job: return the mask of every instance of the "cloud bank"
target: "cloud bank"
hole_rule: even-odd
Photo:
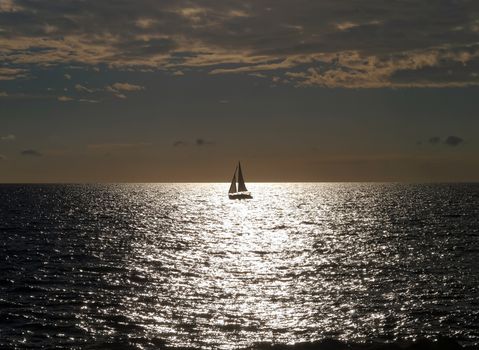
[[[96,68],[101,64],[113,69],[140,71],[163,70],[175,74],[198,70],[214,74],[245,74],[265,77],[275,82],[300,86],[317,86],[351,88],[404,87],[461,87],[479,84],[479,2],[472,0],[406,0],[399,2],[375,0],[274,1],[270,0],[194,1],[187,0],[163,1],[144,0],[110,2],[106,1],[2,0],[0,4],[1,41],[0,55],[3,65],[0,69],[0,81],[28,78],[31,67],[48,67],[64,64],[80,64]]]

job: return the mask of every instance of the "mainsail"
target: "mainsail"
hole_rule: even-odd
[[[236,169],[232,179],[229,191],[229,193],[235,193],[237,192],[236,185],[236,170],[238,169]]]
[[[241,165],[238,161],[238,165],[235,170],[231,183],[229,190],[229,196],[228,194],[229,199],[251,199],[253,198],[250,192],[246,188],[242,172]],[[238,188],[237,190],[237,186],[236,181],[238,181]]]
[[[241,168],[241,164],[239,162],[238,167],[238,191],[241,192],[246,192],[248,191],[245,185],[245,184]]]

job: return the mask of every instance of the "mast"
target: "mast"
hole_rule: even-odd
[[[245,184],[241,168],[241,165],[239,161],[238,166],[238,191],[241,192],[246,192],[248,191],[245,185]]]
[[[235,193],[237,192],[236,185],[236,175],[237,169],[236,167],[231,183],[230,188],[228,192],[229,193]]]

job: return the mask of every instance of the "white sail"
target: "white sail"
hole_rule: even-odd
[[[238,169],[238,191],[241,192],[246,192],[248,191],[245,185],[245,184],[242,172],[240,163],[239,162]]]
[[[236,185],[236,173],[237,169],[236,169],[231,182],[230,188],[228,193],[235,193],[237,192]]]

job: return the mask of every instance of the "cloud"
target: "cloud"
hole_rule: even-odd
[[[60,96],[56,98],[58,99],[57,100],[61,102],[66,102],[75,101],[89,103],[99,103],[100,101],[101,100],[82,98],[77,99],[67,96]]]
[[[127,97],[126,92],[134,92],[138,91],[145,90],[144,86],[127,83],[122,83],[118,82],[113,84],[106,87],[105,90],[106,91],[113,93],[117,98],[122,99],[126,99]]]
[[[214,143],[215,142],[204,140],[206,139],[201,138],[197,138],[194,142],[193,144],[199,147],[205,146],[208,145],[213,145]],[[173,142],[173,147],[181,147],[190,145],[190,142],[181,140],[176,140],[178,141]]]
[[[12,134],[8,134],[10,135],[0,136],[0,140],[3,141],[14,141],[16,138],[16,136]]]
[[[215,143],[211,141],[207,141],[201,138],[197,138],[199,139],[196,139],[196,145],[202,147],[200,146],[211,145]]]
[[[5,80],[13,80],[21,78],[26,78],[27,76],[27,70],[25,69],[20,68],[16,68],[0,67],[0,81]],[[1,55],[2,51],[0,48],[0,53]]]
[[[65,79],[70,80],[72,79],[70,78],[72,78],[70,74],[64,74]]]
[[[23,150],[21,153],[22,156],[33,157],[39,157],[43,156],[43,154],[36,150],[30,149],[26,149],[28,150]]]
[[[461,137],[455,136],[449,136],[443,140],[442,139],[441,137],[437,136],[432,136],[434,137],[430,137],[427,141],[428,143],[434,145],[438,145],[441,143],[448,146],[455,147],[465,142]]]
[[[441,140],[441,138],[437,136],[432,136],[434,137],[429,138],[428,142],[431,144],[439,144]]]
[[[23,8],[15,3],[14,2],[13,0],[0,0],[0,12],[12,13],[13,12],[21,11]]]
[[[76,90],[80,92],[89,93],[93,93],[94,91],[95,90],[86,87],[80,84],[76,84],[75,87]]]
[[[73,101],[74,99],[70,97],[66,96],[60,96],[56,98],[58,99],[56,100],[63,102]]]
[[[0,80],[11,80],[28,77],[30,69],[82,64],[92,69],[103,66],[113,69],[140,71],[155,70],[166,71],[174,75],[180,72],[186,75],[200,70],[214,74],[238,74],[276,77],[278,83],[305,87],[314,86],[356,88],[401,87],[458,87],[479,85],[479,45],[479,5],[471,0],[433,1],[406,0],[399,2],[376,0],[324,0],[320,1],[296,0],[293,7],[289,1],[273,2],[269,0],[245,1],[238,0],[192,2],[188,0],[166,1],[136,0],[111,3],[93,0],[62,2],[55,0],[30,1],[26,0],[0,0],[0,19],[2,34]],[[110,86],[115,91],[139,91]],[[112,13],[111,18],[105,18],[104,13]]]
[[[153,27],[157,22],[155,19],[149,18],[138,18],[135,23],[139,28],[146,29]]]
[[[128,92],[145,90],[145,87],[143,86],[127,83],[119,83],[119,82],[113,84],[109,86],[107,86],[106,90],[112,92],[118,92],[123,91]]]
[[[177,141],[176,141],[173,143],[173,147],[177,147],[186,146],[188,143],[184,141],[179,140]]]
[[[104,151],[123,150],[136,149],[143,148],[151,146],[151,143],[141,142],[137,143],[109,143],[91,144],[87,145],[87,149],[94,151]]]
[[[187,142],[189,141],[178,140],[174,142],[173,143],[173,147],[180,147],[187,146],[191,144],[201,147],[209,145],[214,145],[214,143],[213,141],[209,141],[202,138],[197,138],[193,143]]]
[[[97,103],[101,102],[99,100],[91,99],[78,99],[79,102],[93,103]]]
[[[444,144],[445,144],[452,147],[455,147],[465,142],[464,141],[462,138],[455,136],[449,136],[445,139]]]
[[[18,5],[12,0],[0,0],[0,12],[14,12],[21,11],[23,8],[19,5]]]

